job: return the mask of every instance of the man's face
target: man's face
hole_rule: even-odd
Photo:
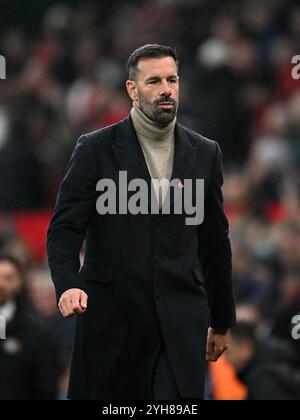
[[[228,348],[225,354],[225,357],[227,360],[234,368],[237,373],[242,372],[245,368],[251,359],[253,355],[254,350],[253,345],[250,341],[246,340],[241,342],[238,342],[231,337]]]
[[[175,117],[178,109],[179,101],[179,84],[176,63],[172,57],[165,57],[161,58],[150,58],[140,60],[138,64],[138,72],[136,81],[127,80],[127,90],[130,97],[140,108],[148,118],[155,122],[158,127],[166,127]]]
[[[22,284],[19,272],[17,270],[11,262],[7,261],[1,261],[0,264],[0,305],[4,304],[14,297],[21,288],[21,284]]]

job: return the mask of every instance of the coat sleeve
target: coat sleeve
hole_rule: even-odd
[[[94,152],[90,143],[87,137],[83,136],[79,139],[69,161],[66,174],[60,186],[53,216],[48,228],[47,237],[47,249],[49,265],[56,290],[57,301],[63,292],[72,288],[78,288],[83,289],[83,285],[79,277],[80,260],[79,257],[81,248],[86,235],[86,230],[88,223],[96,208],[96,195],[97,169]]]
[[[232,260],[231,245],[229,237],[229,225],[224,211],[222,190],[223,178],[222,153],[218,144],[215,141],[215,155],[210,185],[205,198],[204,207],[205,211],[203,223],[198,227],[199,256],[202,262],[203,271],[206,283],[206,287],[210,309],[210,327],[221,329],[231,327],[235,322],[235,306],[233,294],[232,279]]]

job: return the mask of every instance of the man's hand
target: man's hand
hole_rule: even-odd
[[[211,328],[209,328],[208,332],[207,345],[206,356],[206,360],[212,362],[216,362],[226,350],[228,346],[229,342],[229,330],[227,329],[222,330],[218,330]]]
[[[76,314],[82,314],[86,311],[87,307],[88,296],[83,290],[79,289],[70,289],[63,293],[60,298],[58,306],[61,313],[63,317],[67,318],[72,316]]]

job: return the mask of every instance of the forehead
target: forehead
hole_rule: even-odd
[[[151,76],[166,77],[173,75],[177,75],[177,67],[175,62],[172,57],[164,57],[160,58],[145,58],[140,60],[138,64],[139,74],[140,77],[146,78]]]
[[[0,264],[0,274],[5,275],[13,275],[18,274],[18,272],[17,270],[11,262],[7,261],[1,261]]]

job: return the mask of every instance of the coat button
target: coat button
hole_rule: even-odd
[[[155,262],[159,264],[160,263],[163,261],[162,257],[158,256],[157,256],[155,260]]]
[[[163,296],[159,294],[158,295],[157,293],[156,298],[159,302],[161,300]]]
[[[158,224],[160,227],[164,226],[165,223],[164,222],[162,219],[159,219]]]

